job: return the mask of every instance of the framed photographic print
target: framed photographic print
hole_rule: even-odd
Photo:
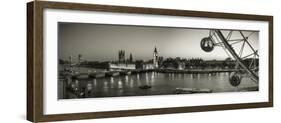
[[[178,113],[237,109],[267,107],[273,107],[273,16],[209,12],[163,9],[116,6],[57,2],[35,1],[27,4],[27,115],[27,119],[34,122],[39,122],[114,117]]]

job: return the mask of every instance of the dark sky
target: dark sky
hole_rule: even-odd
[[[177,57],[186,58],[194,58],[192,57],[207,59],[207,60],[216,59],[224,59],[228,57],[224,50],[220,47],[216,47],[212,52],[208,53],[201,50],[200,46],[200,42],[203,38],[208,36],[210,30],[204,29],[197,29],[177,28],[155,27],[137,26],[115,25],[86,24],[82,23],[61,23],[61,21],[58,25],[58,54],[60,59],[67,59],[71,54],[76,59],[78,54],[82,54],[84,59],[91,61],[110,61],[118,59],[118,50],[122,49],[126,51],[126,57],[128,58],[130,53],[132,53],[135,60],[139,59],[146,60],[152,59],[152,55],[155,45],[157,48],[160,56],[162,56],[165,58],[171,57],[173,58]],[[258,32],[253,33],[249,39],[250,43],[256,48],[258,48]],[[233,33],[232,39],[241,38],[239,34]],[[245,51],[245,55],[250,53],[248,47]],[[252,33],[244,31],[246,36]],[[225,35],[229,31],[224,31]],[[235,48],[239,48],[238,44]]]

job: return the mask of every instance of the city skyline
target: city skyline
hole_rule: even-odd
[[[112,25],[73,23],[58,23],[58,69],[59,73],[58,86],[59,91],[58,95],[58,99],[95,98],[113,97],[134,96],[141,96],[179,94],[211,93],[230,92],[238,92],[259,91],[259,67],[258,44],[259,32],[251,31],[212,29],[198,29],[167,27],[156,27],[124,25]],[[236,59],[229,60],[231,56]]]
[[[151,60],[153,57],[153,51],[156,46],[158,51],[159,56],[166,58],[175,58],[177,57],[189,59],[192,58],[201,58],[205,60],[212,60],[214,59],[221,60],[225,59],[229,57],[222,48],[216,46],[213,52],[209,53],[204,52],[200,47],[200,42],[202,38],[207,37],[209,33],[209,29],[198,29],[154,27],[136,26],[112,25],[89,24],[75,23],[58,23],[59,34],[58,39],[58,51],[59,59],[67,60],[69,56],[78,56],[78,54],[82,54],[84,59],[91,61],[118,61],[118,51],[123,50],[126,52],[124,57],[129,58],[130,52],[135,60]],[[255,41],[249,42],[255,47],[259,47],[258,42],[258,33],[253,33],[250,38]],[[251,31],[243,32],[247,35],[252,33]],[[233,38],[238,37],[234,34]]]

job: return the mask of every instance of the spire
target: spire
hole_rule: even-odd
[[[131,52],[129,58],[130,63],[134,62],[133,61],[133,57]]]
[[[155,45],[154,52],[157,53],[157,49]]]

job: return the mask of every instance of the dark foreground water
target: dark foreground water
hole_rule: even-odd
[[[178,74],[164,73],[151,72],[147,73],[143,73],[131,75],[111,77],[99,78],[95,79],[73,80],[71,82],[72,84],[77,86],[80,91],[81,89],[85,96],[78,97],[73,94],[73,92],[67,91],[66,86],[64,86],[62,81],[59,81],[59,99],[72,98],[79,98],[106,97],[133,96],[156,95],[161,95],[176,94],[175,92],[176,88],[192,88],[207,89],[211,89],[213,93],[218,92],[235,92],[242,88],[253,87],[258,85],[252,81],[252,80],[246,77],[243,78],[241,84],[237,87],[232,87],[228,80],[229,78],[229,73],[224,73],[202,74]],[[144,85],[148,85],[152,87],[148,89],[140,89],[139,87]]]

